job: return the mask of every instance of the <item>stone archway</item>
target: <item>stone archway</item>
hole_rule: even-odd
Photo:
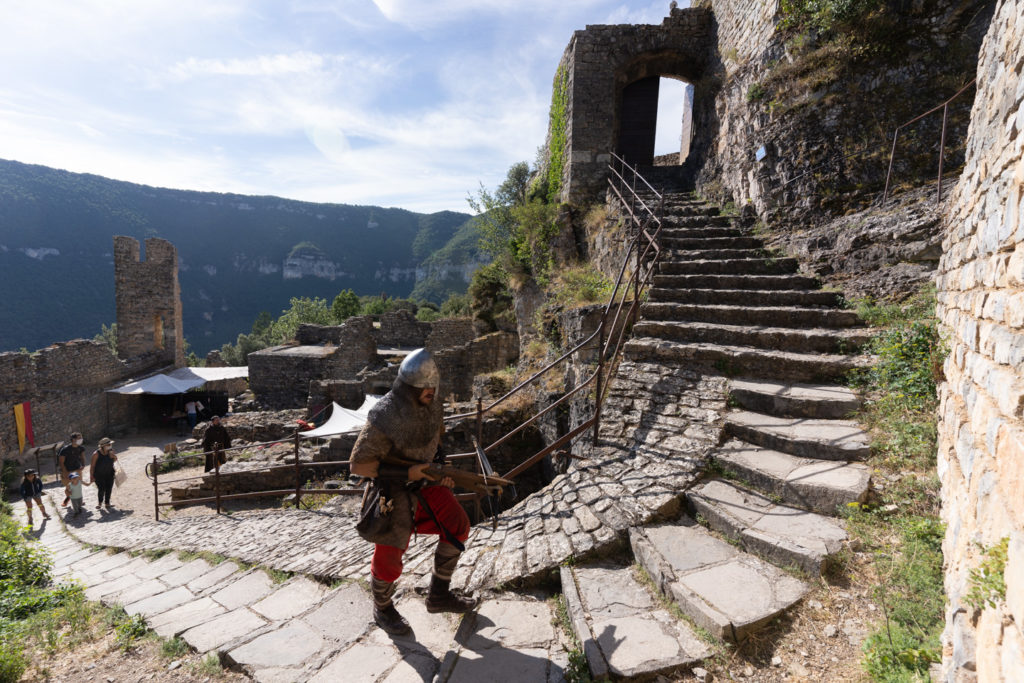
[[[552,121],[552,130],[565,133],[565,147],[550,149],[550,153],[562,159],[561,200],[587,202],[605,190],[608,163],[612,152],[624,151],[634,163],[646,165],[652,162],[659,77],[672,78],[695,84],[712,80],[703,78],[710,64],[714,64],[715,26],[710,8],[673,9],[660,25],[589,26],[586,30],[576,32],[564,55],[556,77],[555,97],[565,97],[553,111],[564,108],[566,118]],[[712,95],[698,90],[695,97],[702,101],[713,102]],[[561,135],[549,136],[549,145]]]

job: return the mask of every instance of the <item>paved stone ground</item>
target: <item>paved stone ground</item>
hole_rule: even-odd
[[[482,680],[561,682],[568,659],[564,634],[555,625],[551,607],[545,600],[529,595],[506,595],[484,602],[478,612],[463,619],[453,615],[427,613],[422,599],[410,590],[401,591],[395,602],[414,628],[413,635],[393,639],[371,623],[369,594],[359,582],[346,582],[333,588],[299,575],[278,584],[262,569],[246,569],[229,560],[213,565],[202,559],[183,560],[174,552],[153,560],[125,551],[96,550],[77,541],[56,519],[38,523],[32,534],[52,552],[56,580],[82,582],[89,599],[123,606],[128,614],[141,614],[153,630],[163,637],[180,637],[198,652],[216,652],[225,663],[243,671],[259,681],[377,681],[393,683],[433,680],[470,683]],[[24,516],[24,505],[15,503],[15,515]]]
[[[540,578],[567,558],[599,554],[624,543],[627,528],[678,511],[685,492],[698,478],[709,454],[719,441],[722,429],[720,415],[725,406],[725,378],[702,373],[699,368],[673,368],[649,363],[628,361],[621,364],[619,374],[610,391],[599,445],[586,448],[587,460],[501,516],[496,530],[485,524],[474,529],[452,584],[473,590]],[[372,547],[355,534],[353,517],[335,513],[299,510],[273,510],[209,516],[182,516],[160,521],[144,518],[142,514],[92,513],[67,521],[70,532],[82,542],[132,550],[168,549],[212,552],[277,569],[330,580],[366,578]],[[432,536],[414,539],[406,556],[406,577],[416,584],[429,574],[435,540]]]

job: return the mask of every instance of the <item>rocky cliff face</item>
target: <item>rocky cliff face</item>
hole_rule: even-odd
[[[894,128],[945,101],[973,78],[979,45],[991,15],[992,2],[935,0],[902,5],[887,4],[884,12],[875,12],[833,35],[812,28],[796,29],[777,28],[757,54],[744,57],[728,36],[719,38],[721,85],[709,124],[716,137],[698,179],[698,189],[706,196],[743,205],[748,203],[775,228],[800,228],[875,202],[883,189]],[[915,186],[937,176],[942,110],[901,132],[892,176],[897,186]],[[946,172],[962,166],[964,142],[973,92],[970,88],[948,111]]]

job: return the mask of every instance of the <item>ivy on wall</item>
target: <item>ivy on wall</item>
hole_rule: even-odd
[[[546,197],[548,202],[557,202],[561,189],[567,141],[568,90],[568,69],[562,63],[557,70],[553,83],[552,97],[549,115],[549,157],[546,177],[547,191]]]

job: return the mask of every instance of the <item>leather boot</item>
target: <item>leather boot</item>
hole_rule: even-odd
[[[392,599],[396,586],[394,582],[386,582],[371,576],[371,587],[374,603],[373,615],[375,624],[388,634],[398,636],[407,634],[411,631],[411,627],[393,605]]]
[[[428,613],[448,612],[455,613],[462,613],[469,612],[477,606],[479,601],[471,596],[465,596],[457,595],[450,590],[451,577],[461,553],[453,545],[443,542],[439,542],[435,555],[435,564],[428,595],[425,602]]]

